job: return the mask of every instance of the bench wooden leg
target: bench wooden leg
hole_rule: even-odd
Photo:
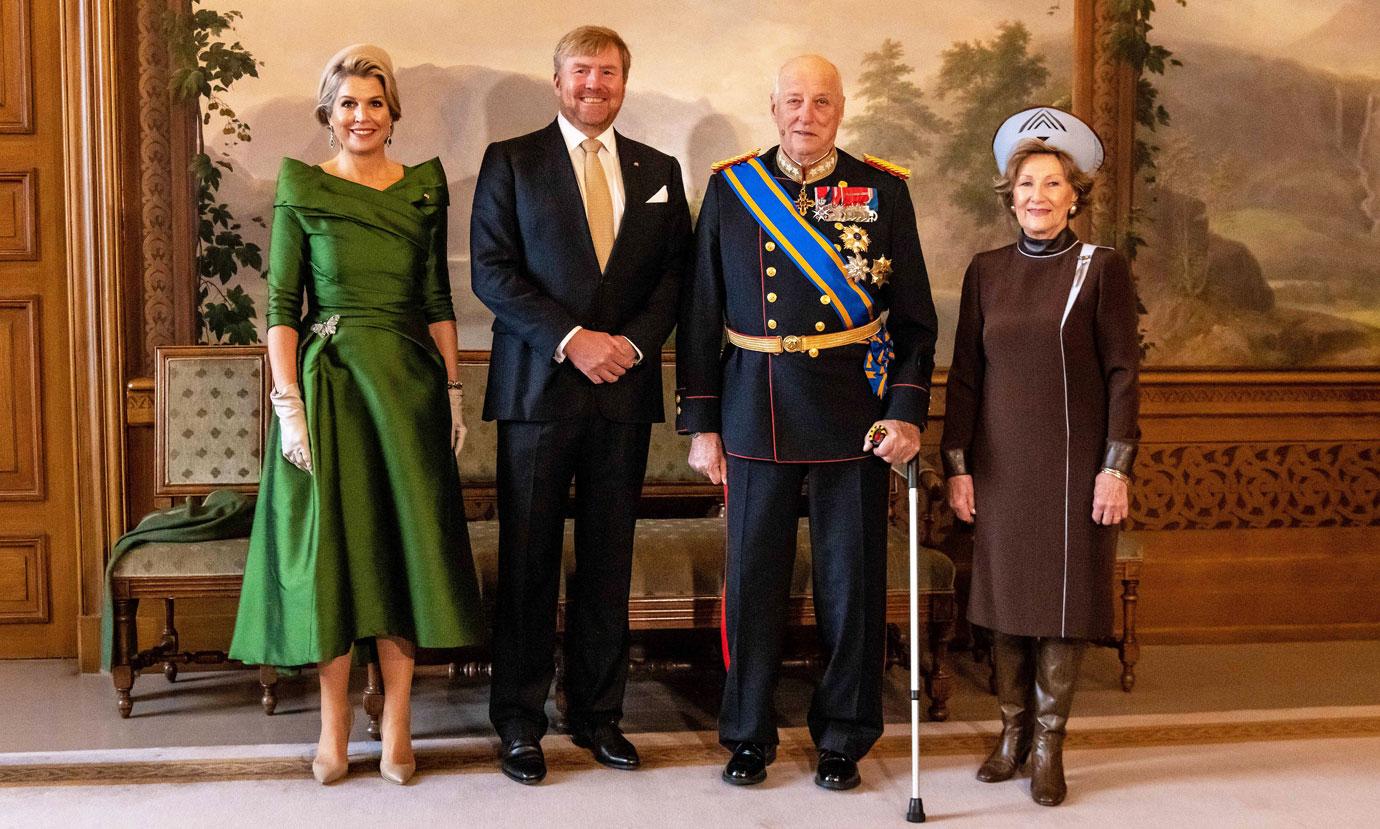
[[[1139,658],[1139,646],[1136,634],[1136,608],[1138,600],[1138,590],[1139,578],[1128,578],[1123,580],[1123,629],[1118,651],[1122,665],[1121,684],[1124,691],[1130,693],[1136,682],[1135,666]]]
[[[259,679],[262,691],[261,704],[265,714],[270,716],[274,714],[277,704],[276,685],[280,679],[275,668],[269,665],[260,665],[259,670]]]
[[[164,625],[158,650],[165,654],[177,654],[179,650],[179,637],[175,625],[175,607],[173,598],[164,598]],[[170,661],[164,661],[162,667],[163,674],[168,682],[175,682],[178,674],[178,667],[176,662]]]
[[[113,603],[114,609],[114,628],[115,640],[113,644],[112,663],[112,675],[117,697],[117,705],[121,718],[128,718],[132,710],[131,690],[138,671],[133,663],[138,651],[138,644],[136,619],[139,600],[135,599],[115,599]]]
[[[953,626],[951,622],[929,622],[928,629],[933,666],[926,679],[927,694],[932,701],[928,713],[932,721],[946,721],[949,716],[947,701],[952,693],[951,682],[951,675],[948,669],[949,645],[953,635]]]
[[[367,682],[363,697],[363,707],[369,718],[368,733],[372,740],[381,740],[380,718],[383,712],[385,689],[382,684],[380,667],[377,661],[371,661],[367,668]]]

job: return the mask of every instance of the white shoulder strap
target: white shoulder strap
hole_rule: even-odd
[[[1098,246],[1087,243],[1083,243],[1077,259],[1074,278],[1061,320],[1061,330],[1078,297],[1088,272],[1093,253]]]

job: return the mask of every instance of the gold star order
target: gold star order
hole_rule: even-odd
[[[863,253],[867,251],[870,241],[867,232],[856,224],[851,224],[843,229],[841,236],[842,241],[847,248],[855,253]]]
[[[873,262],[871,268],[871,279],[873,284],[879,286],[885,284],[889,275],[892,271],[892,264],[890,260],[885,257],[877,257]]]

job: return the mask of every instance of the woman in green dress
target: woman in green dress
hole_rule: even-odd
[[[323,73],[316,113],[339,152],[320,167],[285,158],[279,175],[270,251],[267,341],[273,384],[269,445],[282,450],[267,453],[231,654],[249,664],[319,665],[322,725],[313,772],[323,784],[345,776],[352,715],[348,689],[353,644],[376,642],[385,688],[381,774],[403,784],[416,768],[410,740],[410,694],[415,646],[446,648],[474,643],[482,633],[478,593],[466,528],[455,454],[464,440],[456,333],[446,258],[447,184],[439,159],[408,168],[387,157],[394,122],[401,116],[390,58],[378,47],[357,44],[334,55]]]

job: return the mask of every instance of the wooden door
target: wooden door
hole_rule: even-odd
[[[75,450],[69,346],[63,167],[61,54],[58,3],[0,0],[0,658],[75,656],[77,603],[77,509],[74,473]]]

